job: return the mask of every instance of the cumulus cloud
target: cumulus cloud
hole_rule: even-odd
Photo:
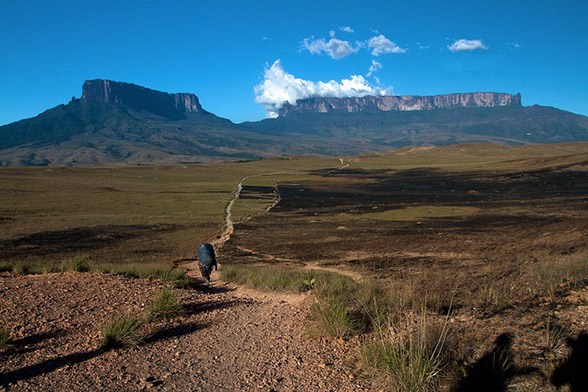
[[[339,29],[344,32],[349,33],[354,33],[354,30],[349,26],[341,26]]]
[[[460,39],[447,46],[450,51],[453,52],[469,51],[486,50],[487,46],[480,40]]]
[[[376,72],[380,69],[382,68],[382,64],[376,61],[377,60],[372,60],[371,65],[369,68],[368,72],[365,76],[370,77]]]
[[[303,39],[302,44],[303,48],[307,50],[312,54],[320,54],[324,53],[335,59],[340,59],[356,52],[358,49],[353,47],[349,42],[332,37],[328,42],[325,38],[315,39]]]
[[[362,75],[352,75],[350,78],[339,81],[331,80],[327,82],[320,81],[316,82],[302,79],[286,72],[283,68],[280,60],[276,60],[271,66],[265,69],[263,82],[254,87],[255,97],[256,102],[264,106],[267,111],[268,117],[277,117],[279,110],[286,101],[295,106],[297,100],[312,97],[359,97],[369,95],[387,95],[391,94],[391,89],[371,86]]]
[[[395,43],[391,41],[383,35],[381,34],[370,38],[367,42],[368,47],[373,50],[371,51],[372,55],[377,56],[384,54],[392,53],[397,54],[406,52],[406,50],[400,47]]]

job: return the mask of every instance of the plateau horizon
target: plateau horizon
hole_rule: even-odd
[[[313,97],[351,97],[369,95],[431,96],[456,92],[484,91],[521,92],[527,105],[545,105],[588,116],[588,75],[584,69],[588,59],[588,52],[580,50],[588,38],[584,15],[588,14],[588,3],[576,1],[555,3],[541,0],[470,2],[448,0],[441,3],[419,0],[409,2],[372,0],[359,2],[348,0],[313,2],[302,0],[296,3],[264,0],[249,2],[222,0],[211,2],[131,2],[107,0],[99,2],[1,2],[0,7],[0,54],[0,125],[34,116],[79,94],[79,86],[87,79],[121,80],[163,91],[194,91],[209,111],[237,123],[260,120],[277,114],[283,102]]]

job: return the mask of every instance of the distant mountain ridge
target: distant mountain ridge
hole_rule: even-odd
[[[194,93],[167,93],[128,83],[97,79],[85,81],[81,97],[43,112],[37,116],[0,127],[0,166],[25,165],[75,165],[181,163],[250,159],[286,155],[323,155],[346,156],[375,152],[405,146],[442,145],[470,142],[491,142],[505,144],[551,143],[588,141],[588,117],[544,106],[522,107],[520,94],[488,93],[447,94],[427,97],[399,96],[348,98],[314,98],[298,101],[296,105],[286,104],[278,118],[237,124],[206,111]]]
[[[473,93],[459,93],[429,96],[372,96],[339,98],[331,97],[318,97],[299,100],[292,104],[287,101],[279,111],[279,117],[285,117],[294,113],[330,113],[337,112],[341,113],[403,111],[428,110],[466,108],[475,108],[509,106],[521,106],[521,93],[513,94],[489,92],[475,92]]]

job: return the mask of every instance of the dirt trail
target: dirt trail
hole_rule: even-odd
[[[198,289],[174,289],[186,309],[186,314],[173,320],[148,326],[147,337],[137,348],[106,350],[100,349],[101,327],[114,315],[128,312],[139,316],[163,286],[163,282],[87,273],[76,273],[33,275],[0,274],[0,319],[13,330],[13,337],[18,342],[15,350],[0,353],[0,390],[4,386],[17,390],[53,390],[88,391],[98,390],[225,391],[261,390],[272,391],[361,391],[374,389],[370,382],[358,376],[350,359],[355,357],[360,342],[356,339],[338,343],[306,337],[308,295],[262,293],[219,281],[218,273],[214,271],[212,287]],[[243,188],[244,177],[239,182],[232,198],[225,209],[225,224],[220,237],[213,242],[217,249],[229,240],[234,230],[231,211]],[[199,277],[198,262],[184,264],[190,276]],[[280,201],[277,188],[274,192],[276,198],[270,209]],[[307,268],[327,269],[316,264]]]
[[[225,209],[225,217],[224,222],[223,229],[219,237],[209,242],[214,246],[215,250],[217,250],[221,248],[223,244],[229,240],[234,231],[234,224],[232,220],[232,207],[239,197],[243,187],[243,182],[249,177],[247,176],[241,179],[238,183],[235,191],[232,198],[230,200]]]

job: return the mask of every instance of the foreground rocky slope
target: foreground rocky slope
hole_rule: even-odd
[[[329,343],[305,338],[306,304],[299,301],[292,303],[280,299],[248,296],[229,286],[216,282],[210,291],[175,290],[187,310],[187,314],[171,321],[156,324],[148,332],[144,342],[134,348],[106,350],[100,348],[101,328],[112,316],[127,312],[139,315],[164,285],[160,282],[98,274],[66,273],[39,275],[0,274],[0,318],[13,329],[14,349],[0,352],[0,386],[12,390],[59,390],[78,391],[115,390],[138,391],[152,388],[165,391],[310,390],[329,390],[352,391],[371,389],[369,382],[356,378],[349,360],[355,354],[356,342]]]

